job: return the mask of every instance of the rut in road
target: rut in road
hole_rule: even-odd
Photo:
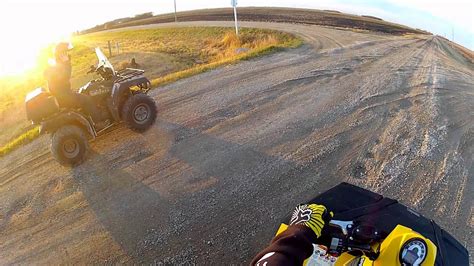
[[[462,126],[457,122],[455,108],[463,107],[463,103],[457,99],[460,95],[469,97],[468,90],[470,85],[461,85],[470,78],[468,73],[456,72],[449,68],[443,66],[443,62],[449,62],[450,58],[440,58],[440,43],[438,39],[434,39],[429,42],[429,47],[424,51],[422,59],[412,71],[412,76],[408,81],[409,91],[404,95],[395,94],[399,102],[396,112],[392,113],[386,121],[377,143],[368,149],[368,156],[362,155],[358,168],[362,169],[367,180],[359,181],[360,175],[352,179],[353,183],[358,183],[392,197],[401,199],[406,203],[438,221],[446,227],[461,234],[467,229],[462,227],[456,228],[451,227],[454,219],[455,224],[469,224],[471,219],[472,185],[472,156],[472,132],[472,121],[464,121]],[[473,107],[465,106],[464,113],[473,114]],[[454,218],[445,221],[446,216]],[[374,108],[381,110],[379,105]],[[471,149],[470,153],[465,149]]]
[[[155,263],[176,264],[180,263],[215,264],[226,262],[248,262],[271,238],[282,217],[296,205],[343,181],[347,181],[397,199],[438,222],[467,246],[472,248],[472,211],[474,120],[473,65],[445,41],[433,36],[400,37],[338,30],[314,26],[245,22],[243,26],[274,28],[297,33],[308,42],[302,47],[221,68],[159,88],[152,93],[159,105],[159,120],[156,127],[141,137],[121,127],[93,143],[95,154],[82,166],[71,171],[58,166],[47,153],[47,137],[21,148],[0,162],[0,250],[0,261],[8,263]],[[198,22],[206,26],[226,26],[226,22]]]

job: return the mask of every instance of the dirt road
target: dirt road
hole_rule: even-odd
[[[0,264],[101,263],[190,263],[206,264],[222,262],[245,263],[270,240],[281,218],[296,205],[345,180],[395,198],[437,221],[472,251],[473,218],[474,138],[474,66],[443,40],[433,36],[399,37],[337,30],[315,26],[283,24],[244,23],[244,26],[275,28],[300,34],[307,42],[303,47],[225,67],[171,84],[152,92],[159,106],[159,120],[153,129],[141,136],[120,127],[92,144],[93,155],[84,165],[71,170],[59,166],[49,154],[47,135],[0,160]],[[233,25],[230,23],[202,22],[191,25]]]

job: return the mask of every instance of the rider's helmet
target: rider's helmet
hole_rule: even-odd
[[[57,44],[54,49],[54,56],[56,61],[65,61],[69,60],[69,56],[68,52],[73,48],[72,44],[67,42],[61,42]]]

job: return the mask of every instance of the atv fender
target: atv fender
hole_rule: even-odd
[[[130,88],[136,86],[144,86],[148,87],[152,84],[145,76],[141,75],[126,80],[119,83],[114,84],[112,91],[112,107],[111,109],[113,117],[116,119],[120,117],[120,104],[123,99],[127,98],[130,93]]]
[[[79,126],[87,132],[88,132],[91,138],[94,139],[96,138],[97,134],[94,128],[89,120],[81,114],[73,111],[69,111],[71,112],[62,113],[45,121],[42,122],[40,126],[40,134],[45,133],[53,133],[61,127],[68,124],[73,124]]]

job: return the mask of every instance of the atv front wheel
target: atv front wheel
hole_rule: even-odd
[[[123,106],[121,115],[128,128],[138,132],[143,132],[147,130],[152,126],[155,121],[157,116],[156,105],[154,100],[149,96],[145,94],[136,94],[127,99]]]
[[[52,138],[51,147],[51,151],[53,156],[61,165],[68,166],[74,166],[78,165],[83,162],[86,156],[88,149],[88,141],[84,131],[77,126],[71,125],[60,127],[53,135]]]

